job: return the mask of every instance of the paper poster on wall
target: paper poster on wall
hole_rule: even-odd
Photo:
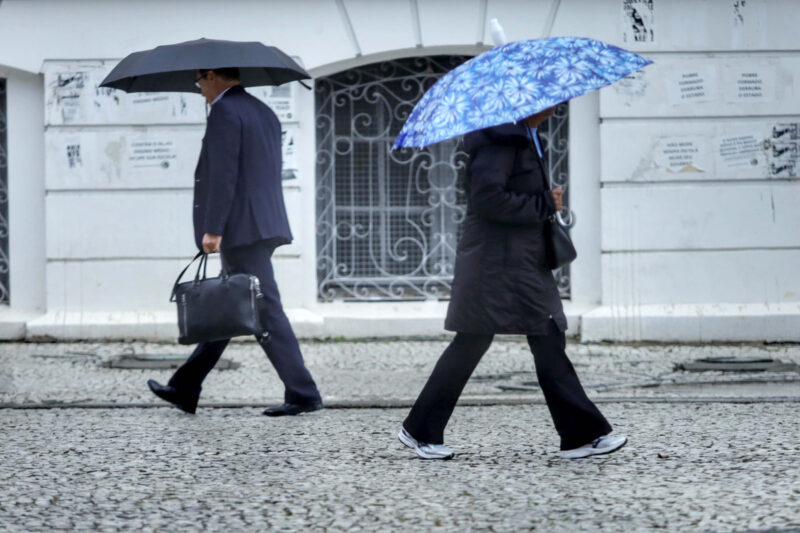
[[[670,173],[707,172],[710,168],[710,157],[706,140],[701,137],[679,136],[681,137],[666,137],[658,140],[654,153],[654,161],[656,165]]]
[[[201,145],[202,129],[182,127],[177,129],[158,127],[151,129],[137,128],[138,131],[105,128],[98,130],[71,131],[61,128],[48,130],[46,134],[46,176],[48,189],[142,187],[192,187],[194,170]]]
[[[69,139],[63,146],[62,151],[62,155],[66,157],[67,166],[71,169],[79,169],[83,167],[83,159],[81,153],[81,142],[77,139]]]
[[[798,147],[796,143],[793,144],[773,145],[773,151],[770,166],[770,175],[777,178],[784,177],[797,177]]]
[[[729,67],[725,69],[725,101],[729,103],[741,104],[765,102],[772,102],[776,100],[776,87],[777,69],[776,65],[761,64],[750,67]]]
[[[285,125],[282,129],[282,180],[291,180],[296,179],[299,166],[296,147],[296,133],[298,129],[295,125]]]
[[[134,124],[136,125],[205,123],[206,119],[206,107],[202,95],[190,93],[126,93],[120,90],[98,87],[117,61],[82,60],[78,61],[47,61],[43,68],[46,90],[45,95],[46,125]],[[278,87],[264,86],[246,88],[249,92],[271,107],[281,122],[292,122],[297,120],[296,83],[288,83]]]
[[[719,100],[718,71],[715,66],[698,66],[694,68],[674,69],[668,73],[666,81],[667,85],[668,98],[673,106],[714,101]]]
[[[629,107],[632,101],[642,98],[645,94],[648,84],[645,71],[639,70],[626,76],[614,84],[613,87],[616,93],[625,99],[624,104]]]
[[[719,136],[714,139],[717,172],[723,175],[727,171],[732,171],[742,169],[757,169],[761,167],[762,172],[766,165],[766,161],[763,136],[759,134],[744,133],[739,135]]]
[[[128,157],[128,162],[131,167],[135,169],[154,168],[169,169],[171,164],[177,159],[176,146],[172,139],[160,139],[152,137],[145,138],[147,139],[133,140],[130,144],[130,154]]]
[[[96,145],[89,139],[85,133],[62,133],[56,136],[48,133],[46,137],[46,156],[45,160],[48,189],[52,186],[53,176],[59,180],[68,181],[80,187],[85,186],[84,176],[91,176],[95,159]]]
[[[800,159],[800,123],[777,123],[772,126],[771,147],[769,151],[770,159],[770,177],[797,177],[798,173],[798,159]]]
[[[291,122],[297,120],[297,116],[295,99],[296,83],[288,83],[283,85],[275,87],[269,86],[257,87],[253,87],[246,89],[252,94],[268,105],[276,114],[281,122]]]
[[[57,74],[52,82],[48,84],[51,92],[50,102],[52,102],[60,113],[62,123],[69,123],[76,122],[80,113],[81,97],[87,84],[88,77],[88,73],[83,71],[73,71],[69,72],[61,72]]]
[[[654,0],[622,0],[622,41],[625,43],[651,43],[655,42],[655,34]]]
[[[773,142],[782,142],[797,141],[800,137],[800,123],[775,123],[771,129],[771,138]]]

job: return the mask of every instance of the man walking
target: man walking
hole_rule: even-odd
[[[282,307],[271,263],[271,256],[277,247],[291,242],[292,238],[284,204],[281,181],[281,127],[275,113],[266,105],[245,91],[238,81],[239,73],[237,68],[198,70],[196,84],[211,107],[195,176],[193,219],[196,245],[206,253],[221,253],[222,262],[230,273],[247,273],[259,277],[263,296],[259,316],[271,336],[258,340],[285,386],[284,404],[264,410],[266,416],[294,415],[322,409],[322,401],[314,381],[304,364],[297,340]],[[203,381],[219,359],[228,344],[227,340],[200,343],[186,362],[175,373],[166,386],[149,379],[148,386],[156,395],[188,413],[195,413]]]

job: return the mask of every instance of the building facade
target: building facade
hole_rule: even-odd
[[[577,222],[571,232],[580,256],[569,268],[556,274],[573,334],[584,340],[652,340],[673,341],[800,340],[800,168],[800,103],[794,85],[800,75],[800,3],[790,0],[358,0],[183,1],[3,0],[0,4],[0,338],[175,338],[175,311],[167,299],[175,276],[194,253],[191,225],[192,178],[207,113],[201,96],[190,94],[127,94],[97,86],[118,60],[133,51],[201,37],[258,41],[277,46],[297,59],[314,78],[311,91],[297,85],[248,89],[277,112],[284,128],[284,192],[295,242],[276,251],[275,269],[286,310],[301,337],[441,335],[464,201],[461,179],[467,162],[458,139],[420,151],[388,149],[415,102],[440,75],[491,46],[488,20],[498,17],[510,40],[570,35],[596,38],[643,54],[655,63],[610,87],[563,104],[544,130],[551,178],[564,187]]]

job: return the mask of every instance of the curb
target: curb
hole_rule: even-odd
[[[791,403],[800,403],[800,397],[773,397],[660,397],[656,398],[628,397],[608,397],[592,399],[597,404],[633,403],[638,404],[724,404]],[[130,402],[126,403],[98,402],[54,402],[0,403],[0,410],[74,409],[140,409],[165,408],[170,407],[163,403]],[[398,398],[394,399],[332,400],[323,403],[326,409],[336,410],[359,409],[393,409],[410,408],[415,400],[410,398]],[[501,397],[481,396],[462,397],[457,404],[462,407],[485,406],[534,405],[547,405],[543,398],[534,398],[523,396],[505,396]],[[274,404],[259,402],[210,402],[199,404],[197,408],[226,409],[265,408]]]

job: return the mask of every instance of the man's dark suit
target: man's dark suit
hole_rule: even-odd
[[[204,233],[224,236],[221,245],[223,250],[252,243],[261,240],[269,240],[276,246],[289,243],[292,239],[283,199],[281,180],[281,127],[276,115],[270,108],[239,86],[233,86],[212,106],[195,175],[194,202],[194,228],[196,244],[200,249]]]
[[[321,400],[315,384],[304,364],[298,343],[282,307],[271,264],[271,256],[275,248],[292,240],[284,203],[281,182],[281,127],[276,115],[268,106],[249,94],[240,86],[232,86],[212,106],[195,175],[194,200],[194,228],[196,245],[201,249],[203,234],[222,235],[221,248],[222,261],[230,273],[243,272],[259,276],[264,297],[260,308],[262,321],[270,333],[271,340],[261,345],[285,386],[285,402],[295,404],[312,404]],[[169,384],[187,395],[198,394],[203,380],[217,362],[228,342],[224,340],[199,344],[190,358],[171,378]]]

